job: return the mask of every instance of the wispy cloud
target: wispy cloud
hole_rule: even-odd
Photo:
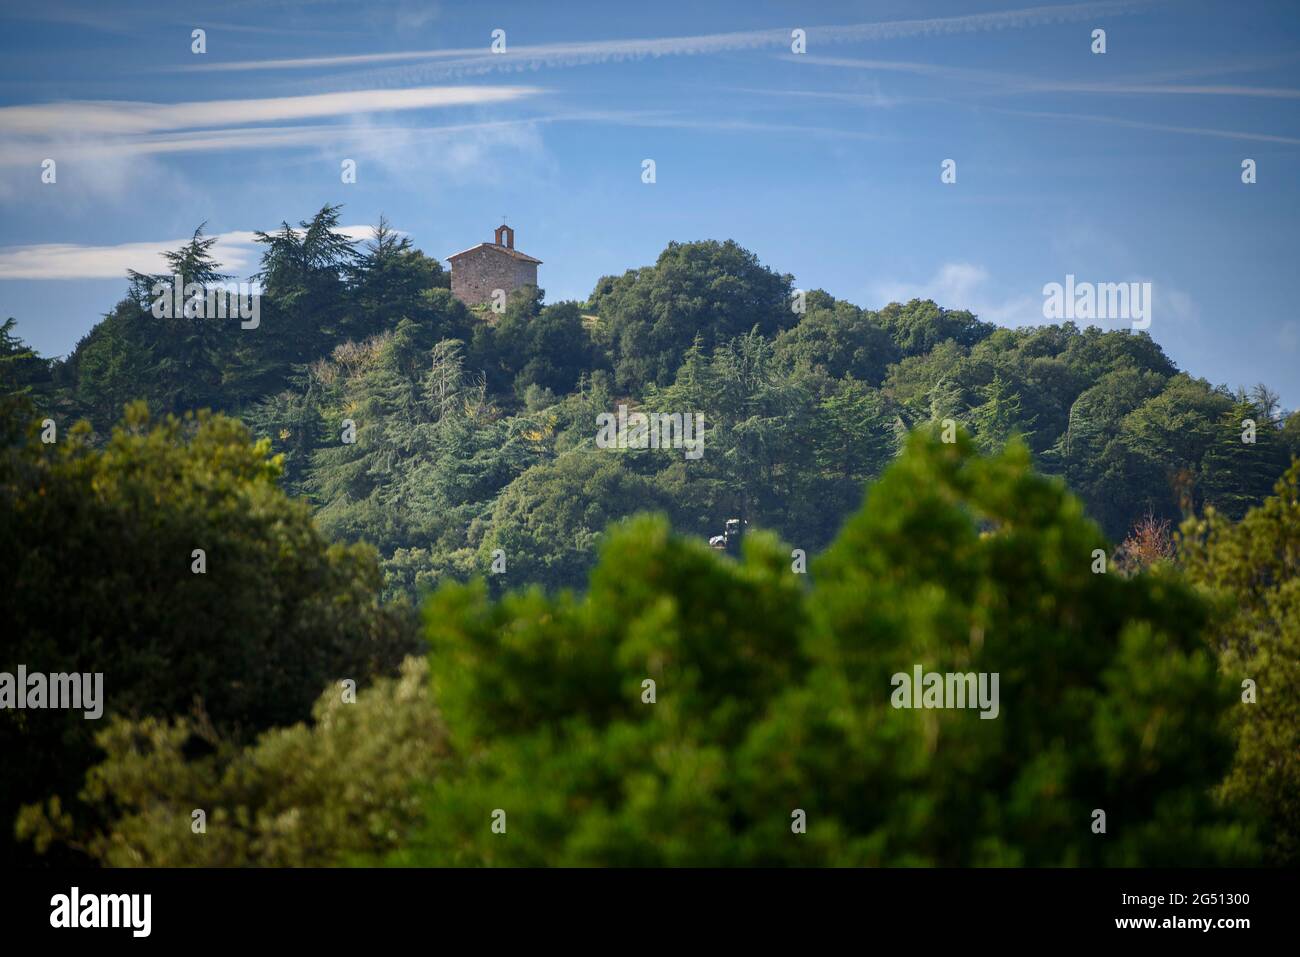
[[[847,128],[778,123],[723,117],[686,116],[669,111],[574,111],[510,119],[477,121],[435,126],[377,124],[364,114],[345,124],[320,124],[179,131],[70,140],[56,144],[54,140],[17,139],[0,144],[0,167],[36,166],[44,156],[53,155],[79,164],[120,162],[132,158],[170,154],[314,148],[377,160],[392,172],[417,169],[427,176],[433,163],[442,172],[465,172],[497,148],[542,149],[534,132],[541,126],[558,123],[589,123],[652,128],[694,129],[708,132],[822,136],[860,140],[882,140],[890,137]],[[431,144],[449,145],[450,149],[431,158],[426,149]]]
[[[804,65],[832,67],[874,72],[892,72],[931,77],[968,83],[972,82],[997,86],[1021,85],[1026,82],[1025,78],[1001,72],[982,69],[909,61],[900,61],[865,58],[836,57],[810,54],[796,55],[790,54],[781,58]]]
[[[879,302],[904,302],[913,298],[930,299],[947,308],[969,310],[982,320],[1006,327],[1036,326],[1048,323],[1043,314],[1044,299],[1038,279],[1030,291],[1024,291],[1023,286],[1000,292],[990,287],[997,285],[983,266],[966,262],[949,262],[941,265],[930,278],[921,282],[887,282],[878,284],[871,289]],[[1174,283],[1149,275],[1132,273],[1120,279],[1125,282],[1151,281],[1154,291],[1153,319],[1162,325],[1173,323],[1185,328],[1199,325],[1201,311],[1196,299]],[[1115,320],[1098,319],[1094,324],[1105,328]],[[1042,282],[1063,280],[1063,274],[1046,277]]]
[[[866,92],[852,92],[821,90],[801,90],[743,87],[717,87],[718,92],[731,92],[757,96],[762,98],[781,97],[811,99],[836,102],[873,108],[888,109],[905,103],[936,102],[946,102],[946,98],[888,95],[882,92],[878,87]]]
[[[1042,298],[1025,294],[999,299],[989,297],[990,274],[983,266],[967,262],[949,262],[941,265],[929,279],[918,283],[888,282],[878,284],[871,290],[878,302],[905,302],[913,298],[930,299],[947,308],[970,310],[983,320],[1007,326],[1017,326],[1042,322]]]
[[[1235,85],[1142,84],[1138,83],[1091,83],[1031,82],[1026,84],[1020,92],[1072,92],[1098,94],[1139,95],[1199,95],[1286,99],[1300,99],[1300,89]]]
[[[18,20],[50,22],[85,28],[120,35],[129,35],[133,29],[132,25],[119,9],[111,10],[104,6],[86,7],[61,3],[56,0],[47,0],[38,4],[13,4],[0,7],[0,20]]]
[[[1274,339],[1276,346],[1286,353],[1295,353],[1300,345],[1300,323],[1294,320],[1284,320],[1279,326]]]
[[[129,269],[147,273],[161,273],[167,271],[162,253],[182,247],[190,238],[185,237],[171,240],[103,245],[60,244],[56,243],[0,247],[0,280],[76,280],[125,278]],[[226,271],[235,274],[249,274],[260,253],[253,231],[231,231],[215,235],[218,241],[211,253]],[[373,230],[370,226],[355,225],[342,227],[340,231],[357,242],[368,238]]]
[[[966,262],[951,262],[943,264],[929,280],[921,283],[886,282],[876,286],[874,292],[883,301],[906,301],[913,298],[930,298],[942,304],[958,308],[965,308],[963,304],[969,302],[974,291],[988,280],[989,275],[986,269],[979,265]]]
[[[815,126],[721,117],[686,116],[668,111],[595,111],[589,112],[563,114],[545,118],[549,122],[589,122],[650,128],[690,129],[721,133],[728,132],[820,136],[861,140],[888,140],[894,137],[842,127]]]
[[[536,87],[512,86],[460,86],[353,91],[289,97],[198,101],[170,104],[122,101],[74,101],[0,108],[0,134],[55,136],[75,131],[79,134],[135,134],[219,126],[281,122],[372,113],[502,103],[540,93]]]
[[[586,41],[528,46],[508,46],[505,54],[491,54],[486,41],[482,47],[436,50],[419,50],[328,56],[219,62],[211,60],[168,69],[195,71],[256,71],[316,69],[419,62],[432,75],[451,76],[485,72],[573,66],[655,57],[704,55],[723,52],[790,47],[791,28],[778,28],[676,37]],[[805,28],[810,46],[1022,28],[1135,12],[1151,5],[1155,0],[1096,0],[1059,6],[1043,6],[968,15]]]
[[[46,157],[57,160],[61,182],[86,195],[121,194],[124,184],[156,176],[157,170],[139,159],[179,154],[310,149],[340,152],[351,158],[377,158],[383,163],[415,134],[424,141],[457,139],[456,149],[441,150],[433,158],[405,155],[417,167],[458,176],[474,166],[457,158],[521,144],[520,136],[505,132],[489,120],[433,127],[425,125],[414,134],[393,120],[394,116],[451,107],[488,106],[518,102],[542,91],[529,86],[465,86],[362,91],[290,97],[200,101],[174,104],[118,101],[82,101],[0,108],[0,168],[38,168]],[[0,181],[0,195],[10,195],[39,181],[34,177],[23,187],[10,177]]]
[[[1162,82],[1123,81],[1103,82],[1076,82],[1046,79],[989,70],[919,62],[806,55],[786,55],[783,59],[808,65],[844,68],[873,72],[894,72],[952,81],[963,85],[976,84],[985,88],[979,92],[1006,95],[1050,93],[1073,93],[1107,95],[1201,95],[1288,99],[1300,99],[1300,89],[1229,84],[1185,84]]]
[[[488,121],[432,127],[387,126],[362,123],[355,125],[316,125],[281,127],[253,127],[224,130],[192,131],[69,144],[59,153],[80,162],[157,154],[283,149],[294,147],[316,147],[378,153],[391,148],[398,137],[419,137],[427,140],[445,138],[467,133],[488,131],[529,125],[539,121],[529,119],[509,121]],[[0,148],[0,166],[32,164],[35,154],[30,146],[7,144]]]
[[[1280,135],[1199,127],[1180,126],[1102,115],[1061,112],[1002,109],[996,111],[1013,115],[1045,119],[1092,122],[1151,131],[1239,140],[1277,143],[1291,145],[1300,144],[1300,138]]]

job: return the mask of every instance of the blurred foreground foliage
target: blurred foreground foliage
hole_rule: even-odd
[[[1225,800],[1257,810],[1268,821],[1267,842],[1270,862],[1293,865],[1300,860],[1300,540],[1300,460],[1277,483],[1274,494],[1236,525],[1211,508],[1203,518],[1189,520],[1183,527],[1182,560],[1190,577],[1206,586],[1222,614],[1213,632],[1224,670],[1237,685],[1253,681],[1257,701],[1234,709],[1239,740],[1234,765],[1222,789]]]
[[[767,535],[750,536],[742,563],[721,560],[700,543],[672,537],[663,519],[641,518],[611,534],[585,596],[547,597],[535,588],[493,602],[480,584],[445,586],[426,608],[434,686],[447,719],[459,766],[434,781],[424,828],[389,860],[403,864],[518,865],[1158,865],[1243,863],[1259,853],[1252,828],[1211,794],[1232,759],[1228,719],[1234,697],[1204,638],[1208,612],[1190,588],[1159,572],[1128,577],[1092,572],[1093,554],[1105,541],[1061,483],[1035,474],[1022,444],[985,459],[964,436],[951,445],[918,432],[813,570],[813,584],[791,572],[789,550]],[[920,664],[926,671],[999,673],[1000,715],[984,721],[975,710],[908,710],[891,706],[891,676]],[[496,808],[507,812],[506,834],[493,833],[490,816]],[[1106,811],[1107,832],[1092,833],[1093,809]],[[806,812],[807,834],[792,833],[794,811]],[[655,681],[655,703],[643,701],[644,680]]]
[[[1233,865],[1293,857],[1295,712],[1278,692],[1294,663],[1297,465],[1269,500],[1234,528],[1209,515],[1185,542],[1194,586],[1168,561],[1125,573],[1095,570],[1107,542],[1060,480],[1036,474],[1023,443],[985,457],[964,433],[952,444],[920,429],[807,577],[792,572],[790,549],[769,533],[750,534],[739,562],[671,532],[663,516],[641,516],[612,525],[585,594],[519,589],[495,598],[481,580],[443,585],[425,605],[428,662],[411,661],[399,681],[380,680],[348,705],[330,679],[309,723],[236,742],[194,720],[114,721],[98,737],[108,757],[89,772],[81,797],[105,825],[79,828],[57,800],[24,811],[19,829],[40,847],[73,846],[108,864],[313,864],[351,862],[453,866],[1180,866]],[[895,709],[891,678],[920,665],[927,672],[997,673],[999,715],[986,721],[977,709]],[[1271,710],[1241,702],[1238,673],[1254,673]],[[194,807],[208,812],[205,835],[189,829]],[[1231,615],[1216,594],[1238,595]]]
[[[237,740],[306,718],[323,686],[347,677],[363,685],[372,675],[395,672],[403,657],[420,647],[415,616],[403,603],[381,604],[382,578],[373,548],[329,543],[316,528],[307,505],[289,498],[278,485],[279,468],[265,441],[256,441],[239,421],[205,413],[152,420],[142,403],[132,406],[101,448],[89,443],[84,423],[46,444],[24,400],[10,397],[0,418],[0,610],[6,633],[0,664],[2,672],[103,673],[104,717],[176,717],[198,709],[219,733]],[[103,726],[75,710],[9,710],[0,711],[0,747],[6,770],[0,782],[0,815],[11,823],[20,804],[75,791],[97,753],[92,737]],[[0,841],[0,864],[19,859],[9,832]],[[195,574],[195,549],[203,549],[207,571]]]
[[[136,723],[116,718],[96,738],[108,758],[89,772],[83,800],[110,803],[120,815],[109,830],[79,838],[59,799],[23,810],[17,829],[43,849],[56,840],[70,841],[107,866],[322,866],[340,863],[350,855],[381,853],[398,845],[420,814],[420,801],[410,785],[413,778],[434,776],[444,755],[444,732],[429,688],[427,663],[422,658],[409,658],[398,679],[380,678],[348,704],[338,688],[327,690],[313,706],[312,723],[271,730],[246,749],[233,746],[194,720],[145,719]],[[188,748],[197,736],[210,751],[201,758],[188,758]],[[204,811],[204,831],[199,832],[194,811]]]

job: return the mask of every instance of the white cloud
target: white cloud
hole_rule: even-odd
[[[1198,325],[1200,318],[1200,309],[1195,299],[1185,291],[1168,283],[1152,281],[1152,315],[1153,321],[1166,318],[1179,324]]]
[[[424,69],[446,76],[502,70],[534,69],[545,66],[572,66],[651,57],[716,54],[720,52],[785,47],[792,43],[789,26],[771,29],[688,36],[587,41],[558,44],[508,46],[505,54],[491,54],[486,41],[481,47],[438,50],[419,50],[351,55],[228,62],[206,61],[181,68],[198,71],[251,71],[346,67],[371,64],[426,61]],[[1041,6],[1014,10],[956,16],[805,28],[810,45],[875,41],[920,36],[947,35],[1026,27],[1135,12],[1150,4],[1149,0],[1101,0],[1060,6]]]
[[[170,104],[124,101],[74,101],[0,108],[0,134],[58,138],[72,133],[116,135],[139,134],[303,120],[405,110],[502,103],[539,93],[538,88],[515,86],[464,86],[367,90],[272,98],[201,101]]]
[[[895,282],[879,284],[872,289],[875,300],[882,303],[908,301],[914,298],[929,299],[946,308],[969,310],[983,320],[1006,326],[1038,324],[1043,322],[1041,297],[1025,295],[1002,298],[991,297],[987,288],[991,277],[987,270],[980,265],[964,262],[949,262],[941,265],[931,279],[918,283]]]
[[[1015,115],[1046,119],[1093,122],[1152,131],[1250,141],[1277,143],[1292,145],[1300,144],[1300,138],[1269,134],[1196,127],[1175,126],[1101,115],[1038,111],[1008,110],[997,111]]]
[[[92,196],[125,196],[129,185],[158,182],[161,164],[142,161],[169,154],[311,148],[348,156],[375,155],[374,135],[391,132],[396,139],[406,136],[406,127],[376,125],[374,119],[401,111],[508,103],[541,92],[529,86],[467,86],[358,91],[304,96],[164,104],[122,101],[68,102],[0,108],[0,167],[32,170],[27,178],[0,177],[0,198],[43,189],[39,176],[44,158],[56,160],[60,188],[80,202]],[[474,131],[482,125],[471,123],[424,130],[427,139],[463,136],[483,140]],[[297,121],[339,119],[342,123],[301,122]]]
[[[1257,98],[1290,99],[1300,98],[1300,89],[1236,85],[1124,83],[1079,83],[1027,81],[1021,92],[1071,92],[1132,95],[1190,95],[1237,96]]]
[[[520,175],[518,159],[521,155],[539,155],[543,149],[539,128],[548,118],[488,121],[433,127],[392,127],[372,124],[368,117],[358,117],[345,131],[335,130],[335,146],[347,149],[364,169],[372,164],[391,178],[410,181],[425,188],[431,179],[494,181]]]
[[[0,279],[45,280],[76,280],[125,278],[129,269],[147,273],[163,273],[166,268],[162,253],[182,247],[190,238],[186,237],[160,241],[98,246],[62,243],[55,243],[0,247]],[[231,231],[215,235],[218,241],[210,252],[222,266],[222,271],[238,275],[246,275],[254,270],[261,248],[256,242],[254,231]],[[361,225],[341,227],[339,231],[357,241],[371,237],[372,227]]]
[[[372,126],[310,125],[278,128],[266,127],[192,131],[105,140],[75,141],[36,148],[29,144],[6,144],[0,147],[0,166],[36,165],[38,153],[51,152],[61,163],[70,159],[95,163],[114,158],[175,153],[275,149],[310,146],[314,147],[365,148],[375,145],[365,142],[366,133],[398,136],[420,132],[420,128]],[[451,135],[473,129],[501,125],[492,123],[455,125],[442,128],[426,128],[423,132],[432,135]]]
[[[878,285],[874,290],[877,298],[883,301],[896,301],[903,302],[913,298],[932,299],[941,304],[957,308],[966,308],[963,304],[970,300],[972,292],[987,281],[989,277],[987,271],[981,266],[963,262],[944,263],[930,279],[922,283],[886,283]]]
[[[982,320],[1006,327],[1036,326],[1053,322],[1044,318],[1041,285],[1036,285],[1032,292],[999,294],[986,268],[962,261],[942,264],[933,276],[920,283],[884,283],[874,287],[873,292],[878,302],[905,302],[913,298],[930,299],[947,309],[968,309]],[[1151,316],[1153,330],[1170,325],[1193,326],[1200,324],[1200,308],[1193,297],[1173,284],[1152,277],[1132,274],[1121,277],[1099,277],[1087,273],[1076,276],[1078,281],[1098,281],[1151,282],[1152,292]],[[1079,326],[1096,325],[1102,328],[1120,328],[1126,326],[1113,320],[1079,320]],[[1064,282],[1064,273],[1043,280]]]
[[[1133,81],[1095,82],[1074,82],[1039,78],[988,70],[919,62],[835,57],[806,54],[783,56],[787,60],[811,65],[855,69],[870,72],[893,72],[932,77],[957,83],[983,85],[988,88],[984,92],[1002,95],[1049,93],[1068,93],[1134,95],[1190,95],[1233,96],[1278,99],[1300,99],[1300,89],[1223,84],[1187,84]]]
[[[1285,320],[1280,325],[1276,337],[1277,344],[1284,352],[1293,353],[1297,351],[1297,347],[1300,343],[1300,324],[1293,320]]]

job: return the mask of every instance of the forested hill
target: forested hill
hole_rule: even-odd
[[[1005,330],[964,311],[918,300],[868,310],[816,290],[799,297],[791,276],[772,271],[734,241],[671,243],[653,265],[598,279],[588,301],[544,304],[543,293],[513,295],[502,315],[467,308],[452,296],[444,268],[382,222],[369,242],[357,247],[339,231],[339,207],[325,207],[308,222],[262,234],[261,315],[255,330],[234,320],[156,319],[150,310],[151,276],[131,275],[130,291],[63,361],[34,357],[4,324],[0,348],[0,388],[28,394],[36,408],[63,424],[84,416],[104,436],[130,400],[145,399],[156,413],[211,408],[238,416],[283,455],[283,485],[312,503],[320,529],[338,541],[369,541],[379,549],[394,593],[485,571],[499,548],[507,559],[506,582],[581,587],[596,555],[592,545],[610,522],[644,509],[665,512],[678,532],[706,538],[735,516],[813,554],[826,546],[915,425],[952,419],[989,450],[1020,434],[1042,471],[1062,476],[1114,542],[1149,515],[1158,522],[1212,505],[1234,518],[1265,497],[1300,446],[1300,415],[1285,415],[1266,386],[1234,391],[1179,370],[1146,333],[1060,325]],[[596,447],[597,415],[632,409],[705,416],[703,454],[690,459],[680,450],[610,450]],[[189,282],[214,283],[224,278],[207,238],[198,232],[168,263]],[[1254,442],[1243,441],[1244,420],[1255,422]]]

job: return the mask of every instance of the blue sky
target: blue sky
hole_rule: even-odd
[[[1006,325],[1041,323],[1046,282],[1152,282],[1152,335],[1185,370],[1234,387],[1264,381],[1300,407],[1300,323],[1294,293],[1300,168],[1300,11],[1294,3],[1114,0],[1063,4],[937,0],[616,4],[295,0],[201,4],[46,0],[0,8],[0,317],[16,316],[20,334],[45,354],[64,355],[125,292],[124,269],[157,270],[157,256],[205,221],[230,269],[244,278],[257,268],[251,232],[306,218],[325,203],[344,203],[343,221],[361,234],[381,213],[439,259],[490,237],[504,214],[520,249],[544,261],[539,276],[549,301],[586,297],[599,276],[650,263],[669,240],[734,239],[803,288],[821,288],[866,307],[922,295]],[[341,183],[342,160],[356,160],[357,183]],[[1256,160],[1258,182],[1242,184],[1241,162]],[[957,183],[940,183],[943,160],[956,161]],[[793,29],[806,30],[807,53],[791,52]],[[1106,30],[1106,53],[1091,53],[1093,29]],[[56,160],[56,183],[41,183],[43,159]],[[191,52],[193,29],[205,29],[207,53]],[[642,183],[642,160],[656,161],[656,183]],[[491,34],[505,30],[506,53],[491,53]]]

